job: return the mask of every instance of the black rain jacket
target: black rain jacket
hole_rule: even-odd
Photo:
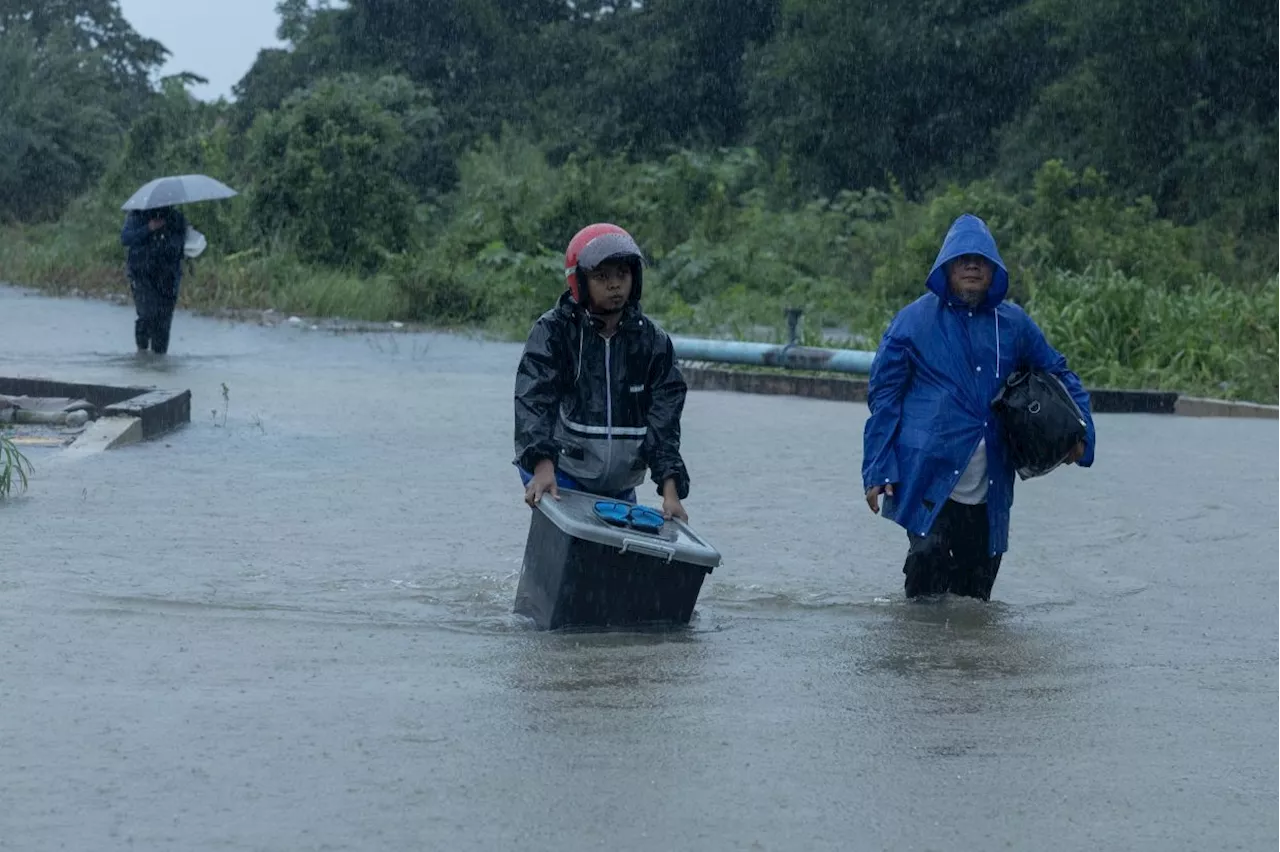
[[[515,386],[515,463],[530,473],[542,459],[553,459],[559,469],[593,493],[617,493],[641,484],[647,467],[660,493],[667,478],[674,479],[681,500],[689,493],[689,477],[680,453],[680,420],[688,388],[675,362],[673,345],[667,334],[642,313],[637,302],[627,304],[614,337],[607,339],[598,332],[599,324],[565,292],[555,307],[541,316],[531,331],[519,365]]]

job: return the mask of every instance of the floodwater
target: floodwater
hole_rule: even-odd
[[[692,525],[723,552],[690,629],[666,633],[545,635],[510,614],[528,521],[512,459],[510,394],[519,347],[439,334],[336,334],[299,325],[264,327],[179,315],[166,360],[133,356],[130,308],[0,290],[0,373],[191,389],[192,424],[160,440],[74,461],[43,451],[28,494],[0,508],[0,849],[27,850],[893,850],[1274,850],[1277,843],[1277,422],[1100,415],[1098,464],[1018,485],[1011,545],[991,602],[904,603],[900,588],[905,535],[865,509],[858,482],[862,405],[693,391],[686,406],[684,451],[693,476]]]

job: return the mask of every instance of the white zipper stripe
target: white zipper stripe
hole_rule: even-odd
[[[606,434],[610,437],[612,436],[612,407],[611,384],[610,349],[611,339],[605,338],[605,368],[606,374],[605,378],[606,396],[606,422],[607,430]]]
[[[597,426],[576,423],[568,419],[562,411],[561,420],[566,427],[574,431],[590,435],[598,435],[607,437],[611,435],[615,437],[643,437],[647,435],[647,427]]]
[[[611,383],[610,348],[611,338],[605,338],[605,368],[606,406],[606,426],[607,430],[606,441],[606,470],[613,470],[613,436]]]

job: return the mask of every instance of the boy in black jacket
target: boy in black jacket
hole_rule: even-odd
[[[567,289],[555,307],[538,319],[530,333],[517,373],[515,389],[515,462],[526,486],[525,501],[532,507],[547,493],[557,500],[560,487],[632,502],[648,467],[662,497],[662,513],[668,519],[689,520],[681,502],[689,492],[689,477],[680,453],[680,423],[687,387],[676,365],[671,339],[640,311],[643,257],[631,235],[612,224],[596,224],[579,231],[566,250]]]

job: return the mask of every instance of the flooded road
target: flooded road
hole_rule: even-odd
[[[905,535],[865,509],[859,482],[863,405],[693,391],[683,421],[692,525],[723,552],[689,630],[665,634],[545,635],[510,614],[528,520],[512,458],[510,397],[519,346],[433,334],[334,334],[300,325],[267,328],[178,315],[167,360],[138,360],[132,353],[132,309],[102,303],[49,299],[0,287],[0,373],[192,389],[192,424],[163,439],[75,461],[39,452],[30,492],[0,510],[0,849],[367,850],[972,850],[977,849],[1274,850],[1277,840],[1277,431],[1276,421],[1100,415],[1098,463],[1018,485],[1010,543],[991,603],[905,604],[900,587]]]

